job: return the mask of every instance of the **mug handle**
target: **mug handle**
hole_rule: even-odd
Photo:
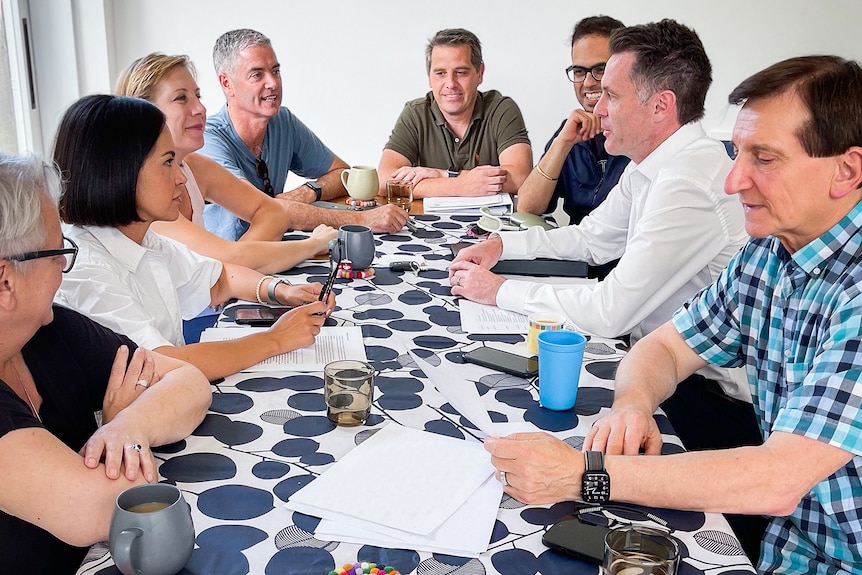
[[[138,528],[131,528],[120,531],[115,540],[114,550],[112,554],[113,559],[120,572],[126,574],[137,573],[131,562],[131,549],[136,539],[143,535],[143,531]]]
[[[349,169],[343,169],[340,176],[341,178],[342,185],[343,185],[346,190],[347,188],[347,180],[349,172]]]

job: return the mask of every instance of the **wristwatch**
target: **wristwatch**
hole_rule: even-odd
[[[597,451],[588,451],[584,453],[585,459],[585,470],[582,477],[581,497],[584,502],[594,504],[602,504],[608,502],[610,498],[610,478],[604,466],[604,453]]]
[[[453,166],[448,168],[447,173],[449,178],[453,178],[458,176],[460,172],[460,169],[456,167]]]
[[[317,182],[313,181],[306,181],[304,185],[308,187],[315,192],[315,201],[320,201],[322,194],[322,187]]]

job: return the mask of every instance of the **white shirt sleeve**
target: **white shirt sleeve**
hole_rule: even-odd
[[[507,280],[497,293],[497,306],[527,314],[539,311],[552,311],[565,314],[577,330],[602,337],[616,337],[627,333],[660,308],[667,307],[667,318],[691,294],[681,297],[672,297],[708,265],[730,240],[722,210],[718,210],[713,196],[697,184],[682,178],[669,178],[648,184],[631,207],[630,234],[617,267],[600,283],[588,285],[550,285],[534,282]],[[616,188],[612,193],[618,192],[615,203],[599,209],[584,221],[589,227],[589,233],[574,226],[548,232],[530,230],[511,243],[504,238],[504,258],[523,256],[583,259],[588,256],[613,256],[614,250],[600,251],[592,241],[612,241],[617,247],[620,239],[619,220],[628,190]],[[594,228],[609,224],[613,227],[601,235]],[[609,260],[592,257],[591,261],[598,263]],[[632,179],[644,177],[634,173]]]

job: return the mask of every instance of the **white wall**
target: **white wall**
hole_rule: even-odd
[[[211,65],[212,42],[224,31],[242,26],[257,29],[270,37],[283,68],[285,103],[349,164],[375,164],[404,102],[427,92],[423,47],[433,33],[444,27],[464,27],[476,33],[482,42],[487,71],[481,89],[497,89],[515,99],[522,109],[537,158],[551,134],[576,102],[563,70],[570,62],[569,36],[574,23],[582,17],[604,12],[632,25],[671,17],[697,30],[712,60],[714,81],[707,103],[706,127],[720,137],[728,137],[733,118],[727,116],[726,94],[744,77],[778,60],[795,55],[826,52],[862,61],[858,31],[862,18],[862,2],[855,0],[726,0],[714,2],[683,0],[605,0],[600,5],[570,0],[437,0],[431,4],[402,0],[242,0],[71,0],[72,4],[104,2],[109,47],[110,79],[103,76],[101,90],[110,91],[119,71],[132,60],[153,51],[188,54],[196,64],[205,105],[214,113],[224,102]],[[97,74],[78,71],[78,78],[86,78],[86,91],[98,91]],[[97,67],[104,71],[104,59]]]

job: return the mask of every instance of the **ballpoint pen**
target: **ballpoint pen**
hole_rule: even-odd
[[[416,225],[415,221],[411,218],[409,217],[406,223],[406,227],[413,233],[415,233],[418,231],[418,227]]]

